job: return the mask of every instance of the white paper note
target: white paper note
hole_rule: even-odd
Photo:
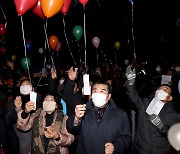
[[[171,76],[167,75],[162,75],[161,84],[169,84],[170,81],[171,83]]]
[[[163,107],[164,105],[165,104],[156,98],[153,98],[153,99],[150,103],[146,110],[146,113],[149,115],[155,114],[158,115]]]
[[[83,76],[83,80],[84,88],[83,89],[84,95],[90,95],[91,93],[89,85],[89,74],[84,74]]]
[[[33,91],[31,92],[30,93],[30,101],[34,102],[34,107],[35,105],[34,111],[36,109],[36,105],[37,93]]]

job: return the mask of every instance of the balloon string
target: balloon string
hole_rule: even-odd
[[[52,64],[54,67],[54,62],[52,56],[50,52],[50,49],[48,41],[47,32],[47,18],[45,22],[46,22],[46,27],[44,23],[44,28],[45,34],[46,42],[50,56]]]
[[[134,8],[133,10],[134,4],[132,0],[132,38],[133,44],[134,56],[135,60],[136,58],[135,46],[134,37],[134,28],[133,30],[134,24],[134,20],[133,22],[134,14]]]
[[[83,5],[84,13],[84,37],[85,51],[85,68],[86,66],[86,30],[85,17],[85,5]]]
[[[100,6],[101,6],[99,2],[99,0],[97,0],[97,2],[100,8]]]
[[[64,29],[64,33],[65,37],[68,47],[70,53],[75,65],[76,65],[76,62],[73,55],[71,50],[69,44],[66,33],[65,29],[66,27],[64,17],[63,15],[63,21]]]
[[[43,75],[42,76],[42,72],[40,78],[41,79],[39,79],[35,88],[34,90],[35,92],[41,80]]]
[[[28,74],[30,82],[31,84],[31,79],[30,75],[29,66],[27,58],[27,53],[25,40],[24,29],[23,21],[22,16],[21,17],[20,15],[22,28],[23,40],[25,52],[25,56],[26,62],[25,62],[27,66]]]
[[[45,38],[44,51],[45,51],[44,54],[44,63],[43,67],[45,68],[46,58],[46,40]],[[43,76],[43,74],[41,70],[41,75],[38,81],[34,90],[35,92]],[[47,27],[47,21],[45,24],[45,27]],[[44,25],[44,24],[43,23],[43,25]]]
[[[1,4],[0,7],[3,14],[3,16],[5,20],[5,28],[7,25],[7,19],[5,14],[3,10]]]
[[[115,60],[115,64],[117,64],[117,58],[116,51],[114,52]]]
[[[82,63],[81,54],[79,42],[78,40],[78,48],[80,61],[80,65],[82,66]]]
[[[99,65],[99,59],[98,50],[96,49],[97,62],[97,65]]]
[[[45,69],[46,57],[46,50],[47,48],[46,44],[46,40],[45,38],[44,48],[44,52],[45,50],[44,55],[44,65],[43,65]],[[45,25],[47,28],[47,21]]]
[[[5,38],[3,34],[2,38],[4,46],[6,46]]]

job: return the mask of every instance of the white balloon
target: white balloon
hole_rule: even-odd
[[[129,61],[126,59],[125,58],[124,63],[125,65],[129,65]]]
[[[173,148],[177,151],[180,151],[180,123],[176,123],[178,124],[173,124],[175,125],[171,126],[168,132],[168,138],[169,142]]]
[[[43,54],[43,49],[42,48],[38,48],[40,49],[38,50],[40,54]]]

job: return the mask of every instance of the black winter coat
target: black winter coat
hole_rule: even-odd
[[[109,103],[110,103],[110,108],[104,111],[104,114],[100,123],[98,123],[95,113],[95,107],[92,106],[92,101],[88,102],[86,107],[87,109],[83,120],[82,120],[79,139],[78,141],[77,154],[104,154],[105,150],[104,146],[107,142],[111,142],[114,146],[115,150],[114,154],[124,154],[125,152],[128,148],[131,142],[131,136],[129,123],[127,115],[122,109],[118,108],[117,107],[112,99],[111,99]],[[70,117],[67,121],[67,127],[70,132],[77,128],[73,126],[74,122],[74,117]]]
[[[139,98],[138,94],[134,85],[130,86],[131,85],[126,84],[126,88],[128,97],[132,103],[136,105],[138,112],[137,126],[134,143],[134,152],[138,154],[169,154],[170,150],[170,145],[168,141],[167,134],[169,128],[174,124],[180,121],[180,114],[179,114],[175,111],[173,107],[172,102],[168,102],[168,103],[164,105],[158,116],[159,116],[161,120],[164,125],[165,126],[161,129],[156,128],[155,126],[148,121],[149,116],[146,112],[146,110],[152,99],[153,98]]]

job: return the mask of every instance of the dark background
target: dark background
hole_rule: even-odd
[[[178,0],[171,1],[155,0],[135,0],[132,13],[132,5],[130,1],[126,0],[115,0],[111,1],[107,0],[89,0],[85,8],[85,13],[82,4],[80,4],[78,0],[73,0],[67,14],[64,18],[66,25],[66,29],[65,29],[72,52],[79,66],[79,51],[80,49],[82,60],[84,62],[84,37],[82,37],[79,43],[79,48],[72,33],[72,30],[75,25],[81,25],[83,28],[84,20],[84,12],[86,16],[86,20],[87,58],[87,64],[96,64],[96,51],[99,51],[99,60],[108,59],[106,60],[115,62],[114,57],[115,52],[117,55],[117,62],[120,66],[126,58],[132,61],[134,49],[137,56],[137,60],[142,61],[149,59],[153,62],[157,62],[163,56],[175,61],[178,60],[180,49],[180,29],[177,23],[178,18],[180,18],[180,5]],[[18,64],[24,55],[24,51],[22,31],[22,24],[20,18],[17,14],[14,2],[13,0],[1,0],[0,3],[7,18],[7,31],[5,37],[6,56],[16,55]],[[42,68],[45,54],[45,50],[42,55],[38,51],[39,47],[44,49],[45,37],[44,25],[46,21],[33,13],[30,9],[23,16],[24,31],[26,40],[28,39],[32,41],[32,50],[27,53],[31,60],[31,66],[34,67]],[[47,19],[47,36],[56,35],[61,43],[62,46],[59,52],[51,52],[55,59],[58,59],[57,66],[73,65],[73,61],[71,57],[64,36],[63,15],[60,11],[59,13],[50,18]],[[96,36],[99,37],[101,42],[97,50],[95,48],[92,43],[92,38]],[[121,46],[119,50],[115,49],[114,45],[116,41],[120,42]],[[48,48],[46,51],[47,62],[51,63]],[[0,23],[5,23],[5,21],[1,11],[0,14]],[[132,33],[132,27],[134,31],[134,40]],[[132,26],[132,16],[134,21]]]

